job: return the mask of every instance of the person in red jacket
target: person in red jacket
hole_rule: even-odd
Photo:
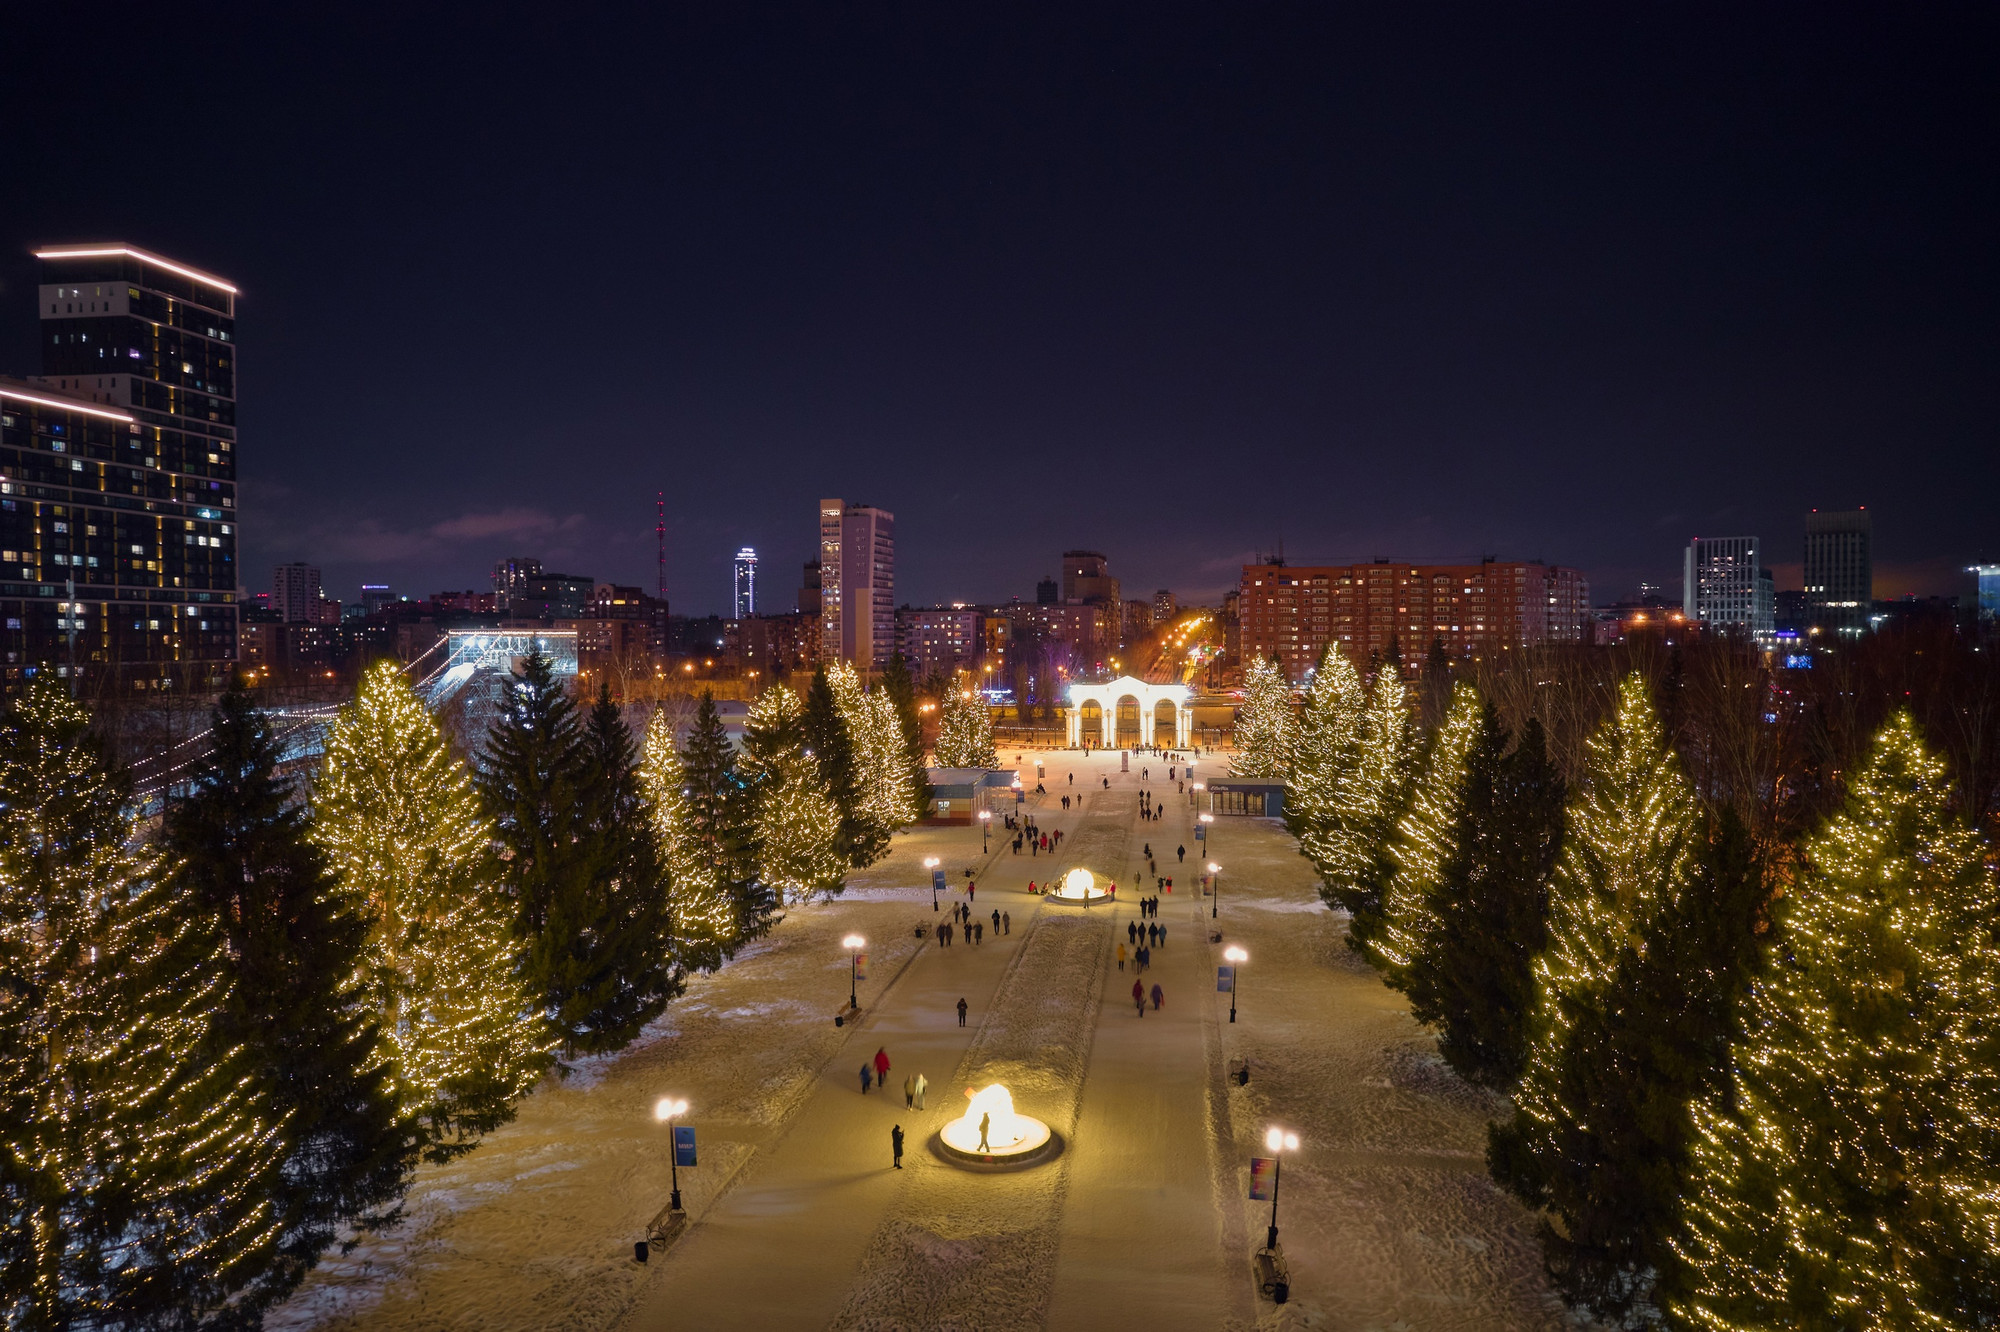
[[[890,1061],[885,1049],[879,1047],[872,1060],[877,1083],[886,1089],[888,1085],[887,1074],[890,1068]]]

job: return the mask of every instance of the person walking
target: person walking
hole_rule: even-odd
[[[991,919],[997,935],[1001,927],[1001,913],[996,907],[991,914]]]
[[[1116,957],[1119,970],[1124,972],[1127,955],[1127,949],[1125,944],[1119,944],[1116,950]]]
[[[890,1068],[890,1060],[886,1053],[885,1048],[879,1047],[873,1058],[873,1065],[877,1082],[881,1085],[886,1094],[887,1084],[887,1074]]]
[[[1185,844],[1177,846],[1177,861],[1184,863],[1185,859]]]
[[[1136,946],[1137,938],[1138,925],[1136,921],[1130,921],[1128,924],[1128,942]]]
[[[925,1108],[925,1095],[927,1088],[927,1079],[919,1072],[914,1079],[914,1108],[922,1112]]]
[[[983,1152],[990,1151],[988,1137],[990,1125],[990,1113],[983,1112],[979,1124],[979,1140],[978,1149]]]
[[[1143,983],[1139,980],[1135,979],[1132,991],[1138,1010],[1139,1016],[1143,1018],[1145,1007],[1145,994]]]
[[[958,1025],[963,1028],[966,1024],[968,1008],[967,1002],[962,996],[957,1003]]]
[[[893,1168],[899,1170],[903,1168],[902,1161],[904,1150],[904,1131],[899,1124],[892,1127],[891,1138],[892,1138]]]
[[[1151,998],[1153,1007],[1156,1012],[1161,1008],[1163,1001],[1163,990],[1159,983],[1155,983],[1151,989]]]
[[[859,1074],[862,1095],[866,1095],[870,1089],[872,1082],[872,1069],[868,1063],[864,1063],[859,1070]]]
[[[968,893],[968,904],[976,899],[976,882],[968,881],[967,889]]]
[[[1001,914],[1001,933],[1007,935],[1011,935],[1011,913],[1003,911]]]
[[[906,1109],[914,1108],[914,1077],[906,1076],[903,1089],[905,1093]]]
[[[1158,928],[1158,945],[1163,947],[1167,937],[1167,927],[1162,924]]]

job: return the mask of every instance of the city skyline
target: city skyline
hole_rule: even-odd
[[[1213,603],[1245,563],[1281,544],[1299,561],[1542,559],[1577,567],[1606,594],[1674,580],[1687,540],[1709,531],[1761,532],[1781,588],[1799,586],[1797,515],[1867,505],[1882,593],[1961,590],[1966,565],[1994,558],[1985,501],[1996,486],[1992,186],[1959,164],[1991,154],[1995,115],[1978,76],[1991,16],[1830,14],[1802,44],[1779,15],[1744,13],[1726,42],[1698,15],[1310,16],[1279,24],[1187,14],[1140,32],[1115,15],[928,18],[895,36],[803,11],[774,51],[769,19],[745,15],[626,31],[579,23],[540,37],[477,25],[447,43],[391,20],[302,22],[274,14],[192,30],[136,8],[123,32],[158,57],[147,68],[230,67],[228,86],[198,89],[150,72],[75,101],[58,60],[32,60],[4,96],[22,171],[68,182],[0,219],[0,371],[34,368],[33,246],[121,238],[231,279],[245,294],[244,569],[311,561],[330,586],[472,587],[499,548],[540,548],[552,566],[651,587],[652,492],[665,490],[669,597],[691,611],[723,610],[730,551],[752,544],[780,570],[810,557],[792,516],[823,493],[867,494],[901,515],[900,596],[915,603],[1025,595],[1063,548],[1103,548],[1137,582]],[[215,140],[199,178],[73,177],[69,165],[114,154],[135,115],[201,121],[212,99],[242,130]],[[963,520],[972,499],[1007,474],[1034,481],[1005,528]],[[97,21],[44,14],[31,44],[55,52],[91,46]],[[638,83],[662,89],[616,116],[598,98]],[[537,69],[485,103],[488,69]],[[1217,484],[1218,459],[1256,459],[1243,484]],[[1667,459],[1728,459],[1727,483]],[[1400,79],[1389,120],[1374,120],[1385,78]],[[584,217],[563,201],[610,181]],[[1119,71],[1104,81],[1073,78],[1073,61]],[[594,330],[514,340],[513,328]],[[377,90],[358,105],[329,79]]]

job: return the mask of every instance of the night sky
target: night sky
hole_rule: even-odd
[[[0,103],[0,373],[39,371],[31,245],[123,238],[240,285],[243,583],[264,591],[275,561],[317,562],[334,597],[379,580],[404,593],[483,586],[496,556],[538,554],[552,569],[651,586],[655,491],[668,494],[670,597],[689,614],[726,608],[729,555],[746,542],[763,552],[765,608],[789,607],[823,494],[865,500],[897,514],[899,600],[1028,598],[1068,546],[1103,549],[1132,596],[1163,587],[1212,603],[1254,553],[1282,545],[1293,562],[1502,556],[1581,565],[1601,602],[1677,576],[1689,536],[1759,534],[1782,587],[1797,586],[1803,512],[1863,504],[1876,513],[1878,595],[1962,590],[1961,565],[1999,555],[2000,12],[1990,6],[1117,6],[505,7],[237,6],[10,5]]]

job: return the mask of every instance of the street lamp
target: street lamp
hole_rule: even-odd
[[[682,1210],[682,1198],[678,1187],[677,1164],[678,1154],[673,1141],[673,1120],[687,1112],[689,1103],[685,1100],[663,1097],[656,1103],[655,1110],[656,1120],[666,1123],[669,1129],[670,1163],[672,1185],[670,1209],[677,1212]]]
[[[989,849],[990,824],[992,817],[991,811],[982,810],[977,814],[982,828],[982,854],[986,854]]]
[[[940,910],[938,895],[938,876],[934,873],[941,862],[939,857],[924,857],[922,863],[925,869],[933,871],[931,885],[933,889],[933,900],[934,912]]]
[[[1205,782],[1192,782],[1189,791],[1191,807],[1198,808],[1200,793],[1206,790]]]
[[[1236,1021],[1236,996],[1241,980],[1241,964],[1248,960],[1248,953],[1239,946],[1231,946],[1225,949],[1224,956],[1234,968],[1231,986],[1231,998],[1230,1021],[1233,1025]]]
[[[1207,866],[1210,882],[1210,888],[1212,903],[1211,919],[1217,919],[1219,903],[1219,880],[1218,876],[1221,868],[1218,863],[1211,861]]]
[[[1266,1133],[1266,1146],[1274,1155],[1276,1162],[1273,1178],[1272,1201],[1272,1214],[1267,1236],[1267,1249],[1275,1250],[1278,1242],[1277,1212],[1282,1166],[1282,1152],[1298,1150],[1299,1142],[1297,1135],[1272,1126]]]
[[[1216,817],[1211,813],[1204,811],[1197,816],[1204,827],[1203,849],[1213,852],[1213,825]],[[1211,861],[1210,873],[1211,877],[1210,888],[1212,902],[1211,919],[1217,918],[1220,903],[1216,898],[1216,884],[1214,880],[1215,867]]]
[[[859,950],[865,946],[865,939],[858,935],[848,935],[842,941],[843,947],[850,951],[851,973],[850,1008],[858,1010],[858,964]]]

